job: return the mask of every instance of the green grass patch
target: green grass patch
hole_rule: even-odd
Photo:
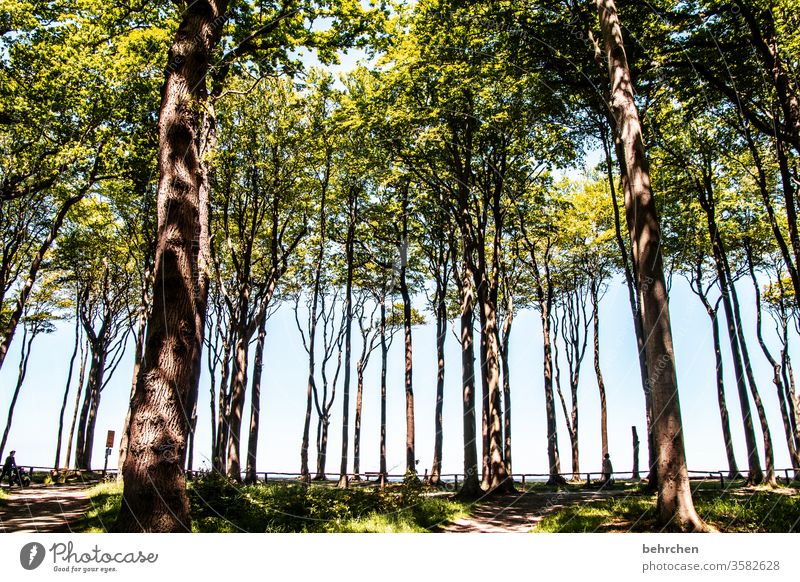
[[[121,506],[122,494],[122,482],[112,481],[95,484],[87,491],[90,502],[90,507],[86,514],[72,526],[73,531],[91,533],[102,533],[108,531],[115,520]]]
[[[696,509],[702,518],[722,532],[758,533],[787,533],[800,531],[800,494],[797,489],[783,488],[772,489],[735,486],[725,490],[713,489],[710,483],[695,487],[694,498]],[[557,510],[544,517],[531,531],[538,533],[543,532],[577,533],[594,532],[641,532],[662,531],[656,523],[656,496],[633,493],[623,497],[584,501]]]
[[[358,487],[341,489],[325,484],[307,486],[297,483],[278,483],[241,486],[219,478],[207,478],[189,482],[188,490],[195,532],[335,532],[414,533],[436,531],[447,522],[467,514],[467,504],[455,501],[446,496],[427,496],[419,485],[392,486],[383,491],[373,487]],[[92,508],[73,527],[73,531],[104,532],[110,529],[121,505],[122,493],[121,482],[100,483],[88,490]]]
[[[323,485],[307,486],[299,483],[263,484],[245,486],[235,485],[220,479],[205,479],[191,483],[189,490],[194,522],[192,530],[202,532],[417,532],[435,531],[445,523],[466,513],[466,505],[441,496],[434,497],[426,496],[418,485],[405,485],[390,487],[383,491],[373,488],[363,487],[344,489]]]

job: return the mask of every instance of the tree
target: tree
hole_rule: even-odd
[[[646,342],[649,387],[652,391],[654,419],[654,439],[657,450],[658,496],[658,513],[660,522],[679,529],[708,530],[708,526],[698,516],[693,504],[686,465],[675,365],[662,260],[659,247],[659,224],[650,184],[649,171],[637,109],[633,97],[633,88],[614,0],[596,0],[601,28],[606,50],[611,88],[610,109],[616,121],[616,138],[620,140],[625,171],[624,178],[628,183],[631,195],[626,198],[626,213],[641,296],[642,324]]]

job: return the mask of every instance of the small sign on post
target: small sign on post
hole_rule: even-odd
[[[107,433],[106,445],[105,454],[105,459],[103,473],[104,478],[107,471],[108,459],[112,451],[114,443],[115,434],[115,430],[108,430]]]

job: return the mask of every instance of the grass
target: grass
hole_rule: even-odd
[[[800,491],[794,488],[780,487],[775,489],[734,485],[721,491],[718,485],[709,482],[693,485],[695,506],[701,517],[722,532],[757,533],[787,533],[800,531]],[[557,510],[543,518],[531,531],[538,533],[549,532],[575,533],[594,532],[649,532],[662,530],[656,523],[656,496],[627,491],[624,497],[596,500],[570,506]]]
[[[120,509],[122,497],[122,483],[115,481],[98,483],[86,491],[91,504],[88,512],[72,526],[73,532],[102,533],[109,529]]]
[[[359,487],[342,490],[328,485],[305,485],[292,483],[246,485],[235,485],[225,480],[209,478],[190,482],[188,490],[193,519],[193,532],[309,532],[418,533],[435,531],[445,523],[467,514],[467,505],[442,496],[428,497],[418,485],[400,485],[389,487],[384,491],[369,487]],[[97,484],[88,491],[92,509],[73,527],[74,531],[103,532],[109,529],[121,505],[122,487],[119,482]]]

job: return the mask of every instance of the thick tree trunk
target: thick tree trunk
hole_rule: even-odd
[[[245,482],[251,484],[257,481],[256,469],[261,397],[261,378],[263,370],[263,359],[266,331],[266,314],[260,318],[256,345],[253,374],[251,389],[251,412],[248,439],[247,460]]]
[[[68,369],[67,379],[62,404],[60,411],[59,418],[54,466],[57,471],[60,468],[61,450],[64,422],[64,417],[67,405],[73,372],[74,363],[78,353],[80,345],[80,318],[76,316],[74,347]]]
[[[654,491],[657,487],[657,474],[655,470],[655,451],[652,428],[652,400],[648,382],[647,359],[642,328],[641,313],[638,300],[638,286],[633,273],[636,269],[635,256],[629,256],[622,235],[620,213],[612,169],[611,149],[608,143],[607,135],[604,128],[601,128],[601,138],[605,149],[607,177],[611,195],[615,227],[615,237],[622,261],[637,346],[638,361],[642,387],[645,400],[645,413],[648,454],[648,489]],[[606,112],[607,119],[615,136],[613,140],[615,153],[620,170],[621,184],[625,200],[631,198],[629,182],[625,171],[624,153],[621,146],[621,142],[616,136],[616,122],[613,115]]]
[[[128,404],[132,401],[138,379],[143,357],[146,328],[149,312],[148,305],[147,290],[143,290],[141,303],[139,309],[138,321],[135,342],[134,361],[131,388]],[[127,443],[128,427],[130,423],[130,405],[127,409],[120,440],[118,462],[119,469],[124,465],[127,448]],[[117,475],[121,480],[121,470]],[[147,284],[149,285],[149,275]]]
[[[237,330],[237,340],[234,351],[233,370],[231,378],[230,401],[227,417],[228,438],[227,443],[227,476],[236,481],[241,481],[240,446],[241,429],[246,388],[249,351],[249,339],[245,328],[247,324],[245,319],[248,308],[247,302],[241,307],[240,324]]]
[[[196,399],[196,360],[200,358],[203,338],[206,302],[202,287],[206,266],[197,241],[208,234],[207,213],[200,192],[205,175],[201,158],[201,110],[207,95],[205,80],[213,50],[218,44],[228,5],[228,0],[208,0],[189,5],[184,12],[169,57],[159,117],[159,147],[158,228],[154,274],[153,312],[149,319],[143,366],[131,406],[131,421],[128,431],[128,453],[122,470],[124,483],[122,506],[115,527],[115,531],[191,531],[191,521],[183,471],[189,414]]]
[[[658,516],[661,523],[680,530],[705,531],[709,529],[695,511],[687,471],[667,294],[660,248],[660,229],[650,182],[641,127],[633,95],[633,88],[614,0],[596,0],[600,23],[607,51],[609,76],[611,81],[611,109],[617,123],[617,130],[624,153],[625,174],[629,181],[630,195],[626,200],[626,212],[635,260],[642,318],[642,326],[648,365],[648,386],[651,390],[653,419],[653,432],[657,453],[658,497]]]

